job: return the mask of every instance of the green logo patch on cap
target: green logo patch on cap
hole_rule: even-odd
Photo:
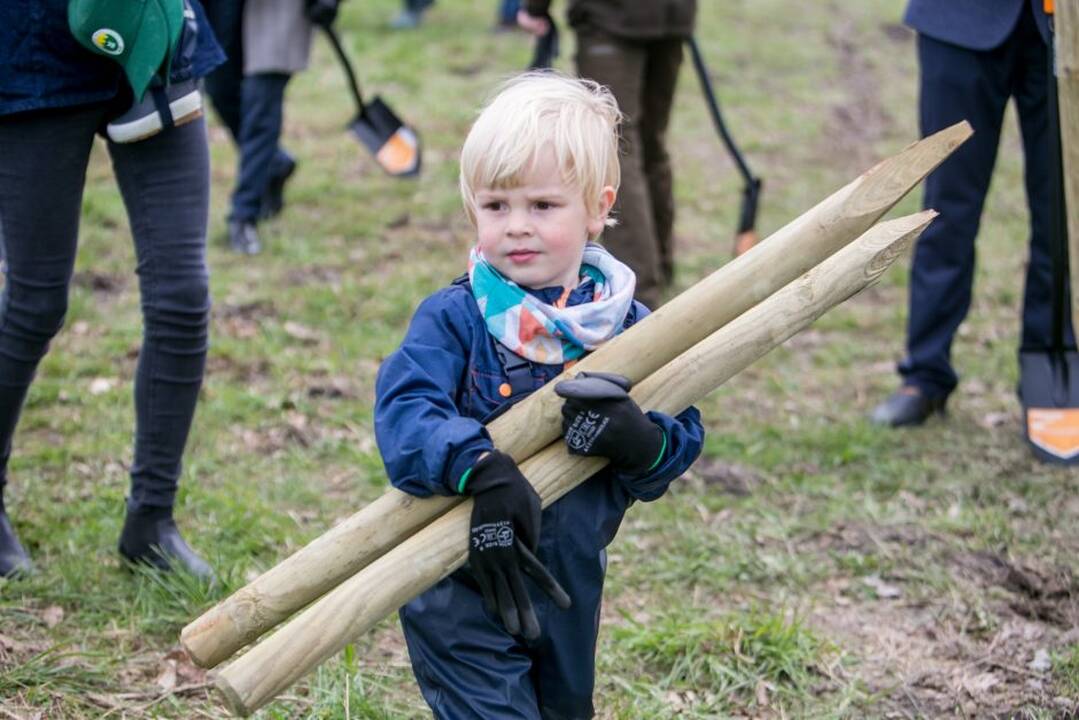
[[[141,100],[156,74],[168,72],[184,21],[184,0],[68,0],[68,25],[75,39],[89,51],[108,57],[122,66],[136,98]]]
[[[102,28],[91,34],[92,41],[95,46],[104,52],[110,55],[117,56],[123,53],[125,45],[122,37],[114,30],[107,28]]]

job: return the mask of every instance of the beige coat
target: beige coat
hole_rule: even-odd
[[[243,17],[244,75],[264,73],[294,73],[304,70],[307,66],[314,27],[305,14],[305,0],[246,0]]]

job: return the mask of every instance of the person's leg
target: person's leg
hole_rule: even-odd
[[[433,4],[434,0],[404,0],[402,9],[396,17],[391,21],[390,26],[395,29],[411,29],[419,26],[422,22],[422,14]]]
[[[928,135],[964,119],[970,120],[975,134],[926,179],[924,207],[938,210],[940,215],[917,241],[911,273],[908,330],[908,355],[899,368],[905,384],[915,386],[931,397],[947,396],[959,381],[949,359],[953,336],[969,310],[975,261],[975,240],[996,157],[1004,111],[1010,93],[1008,73],[1003,50],[984,52],[969,51],[919,35],[918,43],[921,74],[920,114],[922,135]]]
[[[1049,155],[1048,75],[1049,71],[1048,50],[1038,31],[1032,13],[1026,9],[1015,32],[1015,76],[1014,93],[1024,148],[1025,170],[1025,183],[1031,222],[1030,252],[1026,275],[1021,330],[1021,350],[1047,350],[1052,344],[1053,268],[1051,254],[1051,196],[1052,188],[1050,163],[1055,161]],[[1063,312],[1066,344],[1074,344],[1071,328],[1070,308],[1066,303]]]
[[[94,135],[106,113],[102,104],[80,108],[0,116],[0,240],[4,246],[6,276],[0,300],[0,495],[2,499],[13,436],[30,383],[49,343],[62,326],[67,309],[68,289],[73,270],[85,173]],[[27,565],[28,561],[5,517],[0,530],[0,577]]]
[[[283,122],[283,110],[284,92],[291,75],[280,73],[267,73],[246,76],[242,84],[242,116],[239,147],[240,157],[238,176],[232,198],[231,221],[256,222],[259,216],[261,201],[271,179]]]
[[[242,14],[244,4],[243,0],[214,0],[204,4],[208,21],[226,56],[226,62],[219,66],[205,78],[205,87],[215,108],[223,123],[229,130],[235,143],[239,144],[241,121],[241,87],[243,76]]]
[[[649,43],[645,69],[639,132],[642,149],[644,173],[648,183],[657,245],[659,252],[662,283],[666,286],[672,281],[674,268],[673,249],[673,230],[675,211],[671,165],[665,142],[679,72],[683,57],[683,40],[676,38]]]
[[[604,231],[601,241],[614,255],[634,271],[637,281],[637,296],[645,305],[655,308],[658,304],[664,287],[648,182],[646,177],[640,135],[640,122],[645,108],[642,97],[647,52],[644,45],[622,41],[599,31],[581,28],[577,34],[577,63],[579,74],[609,87],[625,117],[621,128],[622,144],[621,185],[613,212],[617,225]]]
[[[164,568],[168,563],[142,557],[150,551],[148,545],[158,544],[195,574],[210,576],[209,568],[185,546],[169,546],[167,542],[182,542],[170,521],[185,448],[204,373],[207,350],[210,301],[205,249],[209,206],[209,157],[205,121],[200,119],[133,146],[110,144],[109,149],[130,221],[136,250],[144,331],[135,380],[136,433],[127,521],[120,551],[131,559],[147,559]],[[152,543],[152,535],[164,532],[171,534]]]
[[[502,27],[511,28],[516,27],[516,18],[520,5],[519,0],[500,0],[498,22]]]
[[[400,616],[414,672],[422,693],[437,720],[459,720],[475,718],[497,718],[501,720],[541,720],[530,672],[532,662],[526,649],[504,630],[497,620],[486,612],[479,592],[458,578],[468,571],[462,570],[441,581],[401,609]]]
[[[533,597],[544,633],[533,649],[534,663],[533,676],[542,717],[546,720],[586,720],[594,715],[593,696],[595,681],[595,660],[606,559],[606,551],[589,556],[582,545],[574,548],[559,547],[558,557],[541,558],[571,596],[574,605],[565,610],[558,608],[547,597]]]

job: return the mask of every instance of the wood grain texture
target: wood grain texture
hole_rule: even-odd
[[[213,678],[232,712],[243,717],[254,711],[408,601],[466,563],[471,500],[466,500],[380,557],[218,673]],[[631,393],[642,407],[676,415],[838,304],[875,281],[905,251],[936,215],[932,210],[880,224],[841,251],[712,334],[643,380]],[[555,442],[521,464],[521,469],[538,491],[545,507],[594,474],[607,461],[568,455],[561,442]]]
[[[594,370],[619,373],[636,383],[842,248],[864,232],[972,134],[965,121],[918,142],[883,161],[751,249],[679,295],[670,302],[578,363],[571,372]],[[461,501],[458,497],[415,498],[393,489],[215,606],[182,629],[181,643],[199,666],[214,667],[276,625],[363,568]],[[552,381],[488,426],[494,445],[521,463],[560,436],[562,401],[554,394]]]

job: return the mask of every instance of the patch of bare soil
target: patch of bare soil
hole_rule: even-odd
[[[252,360],[244,360],[211,353],[207,360],[207,368],[206,373],[208,377],[222,377],[232,382],[237,382],[249,385],[258,383],[267,379],[270,371],[270,363],[264,358],[256,358]]]
[[[127,284],[128,276],[121,274],[113,274],[90,271],[78,271],[73,275],[72,284],[76,287],[89,290],[96,295],[107,297],[115,296],[123,292]]]
[[[824,584],[826,598],[810,615],[818,630],[853,656],[858,664],[852,671],[865,683],[873,710],[888,718],[941,717],[987,718],[1026,717],[1035,709],[1063,718],[1079,715],[1079,699],[1061,696],[1051,677],[1051,653],[1079,640],[1079,583],[1070,568],[1043,564],[1035,559],[1007,557],[992,553],[962,551],[947,547],[945,538],[922,532],[917,527],[875,528],[849,526],[813,540],[824,550],[857,549],[894,544],[916,548],[914,556],[945,569],[954,584],[935,597],[911,599],[904,572],[897,568],[884,577],[833,577]]]
[[[764,482],[764,478],[755,468],[735,463],[725,462],[717,458],[701,457],[685,475],[683,481],[704,487],[711,491],[717,490],[732,495],[743,497],[751,495],[754,488]]]
[[[842,159],[853,171],[861,171],[879,159],[873,151],[873,145],[893,127],[893,120],[884,107],[879,94],[879,81],[868,59],[858,44],[861,35],[854,28],[850,19],[836,21],[827,40],[836,53],[843,83],[844,95],[842,101],[832,106],[830,120],[826,127],[822,145],[829,153],[830,163]]]
[[[266,301],[258,301],[246,303],[225,303],[215,304],[212,311],[212,316],[214,324],[214,332],[237,338],[251,338],[258,334],[262,323],[267,320],[276,318],[277,313],[271,302]]]
[[[286,273],[284,280],[285,286],[306,286],[313,285],[320,286],[339,287],[342,275],[342,268],[328,265],[311,265],[292,269]]]

